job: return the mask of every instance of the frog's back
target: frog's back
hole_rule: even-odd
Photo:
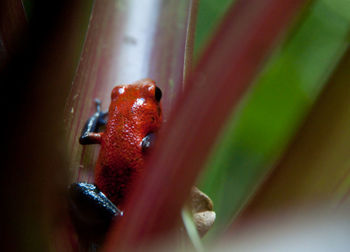
[[[100,154],[95,169],[95,183],[107,196],[114,204],[118,205],[122,204],[132,185],[136,178],[142,173],[147,153],[145,149],[145,139],[152,139],[148,136],[155,134],[159,130],[161,123],[161,110],[160,99],[161,95],[160,91],[152,80],[146,79],[133,84],[117,86],[112,90],[112,100],[109,108],[108,121],[102,137]]]

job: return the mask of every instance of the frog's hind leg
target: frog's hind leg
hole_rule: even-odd
[[[101,111],[101,102],[99,99],[95,99],[96,107],[96,112],[88,119],[83,128],[81,135],[79,139],[79,143],[83,145],[93,144],[97,144],[101,143],[101,137],[102,139],[103,132],[99,132],[99,128],[107,123],[105,119],[106,115],[107,117],[108,112],[105,112]]]
[[[69,188],[68,199],[71,218],[78,235],[79,235],[80,239],[96,242],[103,240],[105,235],[108,230],[110,225],[114,219],[123,215],[123,212],[118,209],[94,184],[85,183],[73,183]]]

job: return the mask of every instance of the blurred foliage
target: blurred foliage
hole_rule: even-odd
[[[305,12],[285,41],[276,49],[237,111],[233,113],[221,135],[208,162],[204,173],[200,181],[200,188],[212,197],[217,215],[217,220],[211,235],[230,224],[232,219],[243,206],[275,162],[284,150],[316,98],[330,74],[343,54],[349,41],[348,36],[350,20],[350,3],[345,0],[320,0],[314,2]],[[218,18],[225,11],[220,8],[213,8],[209,10],[200,9],[206,7],[211,7],[207,0],[202,0],[199,10],[196,44],[197,50],[206,43],[206,39],[212,32],[200,19],[207,19],[203,13],[210,13],[210,17]]]
[[[33,3],[34,5],[33,0],[22,0],[22,1],[24,8],[25,11],[28,19],[30,19],[32,14],[33,5]]]
[[[194,55],[197,59],[201,51],[209,40],[213,33],[215,29],[221,20],[222,17],[225,13],[228,7],[230,7],[234,0],[218,0],[214,1],[208,0],[200,0],[198,9],[194,45]]]
[[[313,212],[317,213],[322,208],[334,210],[348,209],[350,190],[349,180],[350,176],[350,157],[349,153],[350,147],[350,87],[349,82],[350,52],[349,47],[337,67],[330,77],[317,100],[293,140],[289,145],[273,172],[267,178],[263,185],[253,197],[237,220],[240,226],[244,226],[243,222],[265,214],[278,213],[283,209],[289,209],[288,213],[294,214],[299,213],[308,207],[317,205]],[[233,229],[238,226],[234,225]]]

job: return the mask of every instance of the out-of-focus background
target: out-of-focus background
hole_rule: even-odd
[[[287,31],[287,36],[276,45],[271,57],[266,61],[262,71],[256,79],[254,85],[245,96],[238,109],[233,112],[206,165],[205,170],[199,182],[202,189],[212,197],[217,213],[216,227],[225,226],[235,217],[262,183],[269,183],[268,177],[286,152],[293,142],[310,111],[322,92],[331,92],[323,89],[346,53],[349,43],[350,5],[348,1],[329,1],[317,0],[311,2],[310,6],[300,14],[294,26]],[[277,212],[282,208],[295,207],[299,202],[294,198],[303,198],[302,194],[307,194],[312,202],[323,197],[328,198],[331,194],[338,200],[347,194],[346,186],[348,166],[347,152],[343,153],[338,149],[344,147],[333,134],[339,134],[340,139],[347,134],[346,126],[349,121],[344,114],[339,115],[341,122],[337,122],[338,128],[333,123],[331,115],[341,113],[342,107],[333,100],[327,100],[329,109],[335,111],[324,111],[320,118],[309,123],[310,131],[303,138],[322,130],[317,136],[325,139],[309,139],[308,149],[287,161],[294,173],[286,171],[284,181],[271,189],[275,192],[265,199],[268,208]],[[215,31],[215,26],[226,9],[233,1],[222,0],[222,1],[200,1],[195,41],[195,57],[200,56],[200,50]],[[339,90],[347,92],[345,79]],[[303,141],[300,136],[296,141]],[[339,162],[331,164],[338,158]],[[296,162],[296,158],[304,159]],[[282,164],[282,169],[288,164]],[[308,166],[313,166],[309,171]]]

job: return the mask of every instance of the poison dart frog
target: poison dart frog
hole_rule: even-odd
[[[106,232],[112,220],[117,216],[121,216],[123,212],[118,209],[123,208],[134,181],[143,171],[146,157],[155,140],[155,136],[161,125],[162,121],[161,106],[160,101],[163,94],[152,79],[144,79],[128,85],[119,85],[113,88],[111,95],[111,101],[108,112],[102,112],[100,108],[100,101],[96,100],[97,112],[88,119],[82,131],[79,141],[81,145],[94,144],[100,144],[101,147],[95,168],[94,184],[82,183],[74,183],[70,186],[69,193],[70,208],[76,228],[80,232],[93,237]],[[105,125],[105,131],[100,133],[100,128]],[[108,114],[108,121],[104,120]]]

